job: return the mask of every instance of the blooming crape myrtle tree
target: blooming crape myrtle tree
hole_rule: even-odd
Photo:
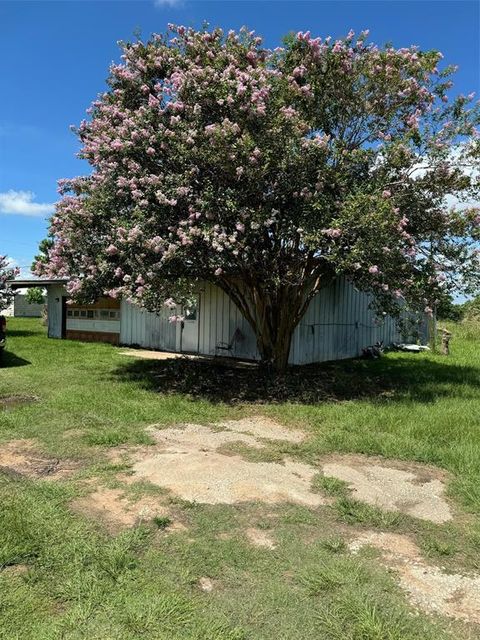
[[[11,303],[14,297],[14,293],[10,286],[8,281],[14,279],[20,273],[18,268],[9,266],[9,261],[6,256],[0,255],[0,312],[8,307]]]
[[[77,128],[82,147],[80,155],[92,165],[92,175],[60,181],[61,200],[50,224],[55,242],[46,265],[38,262],[38,273],[71,277],[69,291],[73,298],[91,299],[99,294],[125,297],[152,310],[180,301],[191,283],[200,280],[213,282],[229,295],[253,327],[262,360],[281,371],[287,364],[292,334],[313,296],[340,274],[346,276],[360,289],[374,293],[378,310],[393,313],[402,305],[431,312],[440,287],[471,286],[479,271],[475,243],[479,238],[479,210],[450,204],[476,199],[480,187],[474,176],[480,153],[475,127],[479,120],[479,105],[471,106],[473,95],[447,99],[452,68],[439,69],[440,52],[367,44],[367,32],[337,40],[313,38],[309,32],[287,37],[283,47],[268,51],[252,31],[195,30],[171,25],[167,34],[123,46],[123,63],[110,67],[109,89],[92,104],[90,118]]]

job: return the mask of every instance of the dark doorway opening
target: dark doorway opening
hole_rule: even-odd
[[[62,305],[61,312],[61,338],[64,339],[66,338],[67,318],[67,296],[62,296],[61,301]]]

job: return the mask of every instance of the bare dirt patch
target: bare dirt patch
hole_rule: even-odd
[[[417,562],[421,562],[421,554],[420,550],[414,541],[406,535],[387,532],[367,531],[349,543],[349,549],[355,553],[365,546],[372,546],[385,553],[385,558],[394,561],[398,559]]]
[[[198,585],[201,590],[208,593],[212,591],[213,591],[214,585],[211,579],[207,577],[201,577],[198,582]]]
[[[150,360],[166,360],[180,358],[184,358],[195,357],[183,354],[170,352],[148,350],[142,349],[124,349],[126,350],[120,351],[120,355]]]
[[[167,508],[161,505],[158,499],[150,496],[140,498],[135,501],[129,499],[121,489],[111,489],[102,487],[84,497],[78,498],[71,503],[71,508],[75,512],[95,520],[100,520],[110,531],[114,532],[120,529],[134,526],[142,522],[149,521],[155,516],[168,516],[169,512]]]
[[[66,478],[73,474],[78,468],[78,463],[71,461],[48,457],[38,452],[35,441],[24,439],[22,440],[13,440],[0,445],[0,471],[15,476],[23,476],[31,478],[54,479],[59,479]]]
[[[3,573],[5,575],[16,576],[20,576],[28,574],[29,569],[28,565],[24,564],[16,564],[14,565],[10,565],[0,568],[0,573]]]
[[[4,396],[0,397],[0,409],[6,410],[10,410],[15,408],[33,403],[38,401],[38,397],[31,395],[11,395],[9,396]]]
[[[445,486],[445,474],[439,471],[418,465],[381,461],[360,456],[340,456],[322,465],[324,475],[334,477],[347,483],[355,498],[386,510],[402,512],[412,516],[437,523],[442,523],[452,519],[451,509],[444,496]]]
[[[387,533],[372,532],[364,533],[350,543],[349,547],[354,553],[365,546],[373,546],[381,551],[385,564],[397,571],[401,586],[407,593],[409,598],[413,604],[427,612],[447,616],[467,622],[480,624],[480,576],[476,575],[470,576],[446,573],[439,567],[427,564],[423,558],[417,545],[406,535]]]
[[[251,544],[255,546],[265,548],[271,550],[275,550],[276,546],[275,542],[268,532],[264,530],[256,528],[248,528],[245,533],[248,539]]]
[[[111,459],[117,461],[129,454],[133,461],[133,480],[142,479],[163,487],[187,500],[210,504],[261,501],[273,503],[290,501],[309,506],[325,505],[326,499],[311,490],[311,482],[317,470],[312,466],[289,460],[278,462],[251,462],[237,455],[227,454],[219,449],[227,444],[240,442],[257,449],[267,446],[259,438],[286,440],[297,442],[304,436],[284,428],[265,418],[252,418],[245,420],[219,423],[210,427],[192,424],[187,424],[179,427],[162,429],[151,429],[150,433],[157,443],[153,446],[134,449],[117,449],[110,452]]]

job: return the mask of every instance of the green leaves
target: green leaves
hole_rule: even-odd
[[[167,35],[123,45],[124,61],[111,67],[109,89],[94,102],[90,117],[78,127],[82,155],[94,169],[90,178],[75,178],[64,185],[65,194],[52,221],[51,234],[56,238],[46,264],[38,264],[39,274],[72,276],[71,295],[124,297],[152,309],[162,309],[165,298],[178,298],[184,283],[198,279],[219,284],[254,318],[256,300],[268,293],[279,301],[284,288],[295,287],[292,297],[312,297],[321,285],[318,276],[326,271],[349,277],[357,286],[374,294],[379,310],[395,311],[400,304],[429,313],[444,288],[471,287],[479,268],[473,243],[478,236],[476,219],[463,205],[480,199],[480,184],[470,178],[478,173],[480,161],[474,128],[480,121],[480,110],[467,95],[448,101],[451,68],[442,72],[440,52],[366,44],[366,32],[334,41],[313,37],[309,32],[287,35],[284,48],[268,52],[254,33],[171,27]],[[234,282],[248,282],[250,301],[239,302]],[[449,205],[462,201],[455,214],[448,213]]]

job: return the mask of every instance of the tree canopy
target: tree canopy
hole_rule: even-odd
[[[34,256],[33,261],[31,265],[31,270],[36,271],[40,262],[46,265],[49,261],[49,252],[54,246],[54,239],[50,234],[48,237],[41,240],[38,247],[38,254]]]
[[[45,304],[45,297],[44,290],[40,287],[30,287],[27,291],[26,297],[28,304]]]
[[[479,209],[467,204],[478,200],[480,147],[475,127],[480,122],[479,107],[470,95],[449,99],[454,68],[443,65],[441,52],[368,44],[368,31],[338,40],[315,38],[308,32],[288,36],[280,48],[264,49],[261,38],[248,31],[197,30],[170,25],[169,32],[144,42],[123,43],[122,63],[111,65],[107,91],[97,97],[77,132],[82,145],[80,156],[91,164],[92,174],[60,181],[61,198],[51,222],[52,245],[47,263],[37,262],[37,274],[70,276],[69,291],[73,297],[90,299],[102,294],[126,298],[152,310],[178,302],[195,280],[213,281],[231,297],[254,328],[261,357],[282,369],[286,364],[292,333],[313,295],[341,274],[363,290],[373,292],[378,311],[394,313],[403,305],[431,314],[440,292],[461,288],[472,291],[479,283]]]

